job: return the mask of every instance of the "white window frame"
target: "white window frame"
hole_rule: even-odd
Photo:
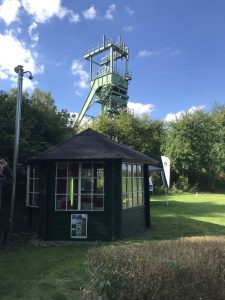
[[[36,177],[31,177],[31,170],[31,165],[28,165],[27,168],[27,180],[26,197],[26,206],[28,207],[39,208],[39,206],[38,205],[34,205],[34,195],[37,195],[40,193],[38,191],[34,191],[35,187],[35,181],[39,181],[40,178]],[[33,195],[32,198],[32,205],[30,204],[29,197],[30,193],[31,194]],[[34,180],[33,181],[32,191],[31,192],[30,180]],[[35,167],[36,166],[32,166],[34,169]]]
[[[95,162],[91,161],[92,162],[85,161],[87,162],[58,162],[56,163],[55,176],[55,211],[77,211],[81,212],[81,213],[85,211],[98,212],[104,212],[105,196],[104,186],[105,184],[105,167],[104,162],[99,161]],[[100,164],[103,166],[104,174],[103,193],[93,193],[93,189],[91,189],[91,193],[87,194],[88,193],[84,194],[81,192],[81,180],[84,178],[88,178],[86,177],[81,177],[82,173],[82,164],[92,164],[92,177],[91,175],[92,187],[93,185],[93,180],[98,177],[93,177],[93,164]],[[78,177],[74,177],[74,178],[78,179],[78,194],[77,192],[78,198],[78,209],[68,209],[67,204],[68,206],[68,195],[69,197],[68,190],[68,177],[69,179],[68,172],[68,165],[70,164],[77,164],[79,167],[79,172]],[[66,194],[57,194],[57,180],[60,179],[66,179],[67,183],[66,190]],[[91,209],[81,209],[81,197],[85,195],[87,195],[91,197]],[[67,165],[67,172],[66,177],[57,177],[57,166],[62,163]],[[96,196],[102,196],[103,198],[103,207],[100,209],[93,209],[93,197]],[[66,207],[65,209],[57,208],[57,196],[60,195],[65,195],[66,197]]]
[[[122,176],[121,177],[122,181],[121,179],[122,201],[122,209],[130,209],[136,207],[140,207],[144,206],[144,179],[143,164],[137,163],[122,162],[121,169]],[[142,195],[142,201],[139,205],[139,199],[137,205],[134,204],[134,180],[138,180],[137,179],[142,181],[142,190],[139,190],[139,187],[137,191],[136,190],[137,196],[140,192]],[[123,192],[123,180],[125,177],[127,183],[129,179],[132,178],[131,183],[132,181],[132,189],[131,193],[130,191]],[[132,205],[128,207],[124,207],[124,199],[123,201],[124,195],[129,195],[127,194],[131,195],[132,199]],[[136,165],[136,168],[139,166],[141,166],[141,177],[139,176],[135,176],[134,178],[133,170],[133,166]],[[127,165],[127,176],[123,176],[123,166],[124,164]],[[128,168],[129,164],[131,166],[131,170],[132,176],[128,176]],[[137,169],[136,169],[136,173],[137,173]]]

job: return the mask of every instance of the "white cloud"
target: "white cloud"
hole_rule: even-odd
[[[17,17],[18,11],[21,5],[19,0],[3,0],[2,5],[0,5],[0,18],[2,18],[6,24],[7,25],[8,25],[13,22],[17,20]]]
[[[34,22],[29,26],[28,31],[28,32],[32,41],[37,42],[38,42],[39,38],[39,34],[36,32],[34,31],[36,30],[38,25],[36,25],[38,24]]]
[[[140,50],[138,54],[138,58],[145,58],[147,57],[156,56],[160,54],[160,51],[154,51],[144,50]]]
[[[68,16],[70,22],[74,23],[78,23],[80,21],[80,17],[79,14],[76,14],[71,10],[65,7],[60,7],[59,11],[55,14],[61,19],[62,19],[67,16]]]
[[[176,113],[168,113],[165,118],[164,120],[167,122],[169,122],[173,121],[173,122],[182,117],[182,114],[183,116],[186,112],[191,113],[193,113],[198,110],[201,110],[205,108],[205,106],[192,106],[192,107],[185,112],[186,111],[180,111]]]
[[[79,95],[79,89],[85,89],[89,87],[89,74],[84,70],[84,66],[83,65],[80,61],[76,60],[74,60],[72,64],[71,70],[73,75],[77,78],[77,79],[74,84],[77,89],[78,87],[77,95]]]
[[[78,23],[80,20],[80,16],[74,13],[71,9],[61,6],[61,0],[7,0],[3,0],[2,5],[0,5],[0,17],[4,20],[7,25],[17,20],[17,16],[19,12],[19,9],[23,8],[25,11],[33,17],[34,22],[39,23],[45,23],[51,18],[55,16],[61,19],[68,17],[69,21],[73,23]]]
[[[114,13],[116,9],[116,5],[115,4],[111,4],[113,5],[110,5],[106,11],[105,15],[105,19],[109,20],[113,20],[114,18],[113,13]]]
[[[135,13],[134,12],[129,6],[126,6],[125,8],[128,14],[131,16]]]
[[[31,15],[33,16],[35,22],[38,23],[44,23],[48,21],[52,17],[56,16],[62,19],[67,16],[68,17],[70,22],[74,22],[75,23],[79,22],[80,18],[78,14],[73,14],[75,13],[71,10],[65,7],[61,6],[61,0],[50,0],[52,1],[44,0],[21,0],[22,5],[25,10]]]
[[[3,79],[8,79],[8,75],[5,73],[0,71],[0,80]]]
[[[18,65],[23,65],[25,71],[27,70],[32,71],[33,75],[39,73],[43,73],[44,69],[44,66],[38,63],[38,54],[32,50],[32,52],[27,48],[26,44],[19,40],[8,31],[4,34],[0,34],[0,73],[1,79],[8,79],[14,83],[16,82],[17,75],[13,69]],[[33,81],[28,83],[28,79],[24,75],[24,88],[28,87],[31,88],[38,82]]]
[[[78,117],[79,113],[75,112],[69,112],[70,115],[69,120],[68,126],[71,127],[73,127],[75,124],[76,118]],[[83,126],[88,124],[91,120],[91,119],[87,117],[83,117],[82,122],[81,120],[81,125]]]
[[[173,48],[167,47],[165,49],[157,50],[151,51],[153,50],[140,50],[137,56],[139,57],[137,58],[145,58],[149,57],[162,55],[168,57],[174,57],[180,55],[182,53],[180,49]]]
[[[134,28],[133,26],[125,26],[124,25],[123,30],[128,32],[132,32]]]
[[[188,113],[193,113],[198,110],[204,110],[205,108],[205,106],[192,106],[188,111]]]
[[[94,6],[91,6],[90,8],[84,11],[83,10],[83,15],[85,19],[92,20],[97,18],[97,11]]]
[[[168,56],[177,56],[181,54],[182,53],[180,49],[175,49],[167,48],[167,52]]]
[[[52,1],[41,0],[35,1],[37,0],[22,0],[22,4],[24,8],[29,14],[33,16],[35,21],[39,23],[45,23],[47,20],[55,15],[59,14],[60,9],[61,5],[60,0],[50,0]]]
[[[79,14],[74,14],[73,11],[69,10],[68,17],[70,22],[72,23],[76,23],[80,22],[80,18]]]
[[[135,115],[150,114],[151,112],[155,110],[155,106],[152,104],[145,104],[132,102],[128,102],[128,108],[133,111]]]

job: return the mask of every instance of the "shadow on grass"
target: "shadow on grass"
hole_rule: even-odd
[[[225,235],[225,226],[214,224],[207,222],[202,221],[198,221],[184,217],[157,217],[153,216],[151,222],[151,227],[145,231],[134,236],[124,240],[129,240],[133,242],[136,241],[162,240],[168,240],[177,239],[182,237],[199,236],[218,236]]]
[[[175,201],[173,200],[169,202],[168,206],[166,205],[166,201],[155,200],[151,202],[151,228],[145,231],[145,232],[129,238],[130,241],[143,240],[141,241],[154,240],[168,240],[191,236],[205,236],[207,235],[212,236],[225,235],[225,205],[221,204],[216,204],[212,202],[187,202]],[[213,221],[218,223],[214,225]],[[199,218],[202,220],[195,220]]]

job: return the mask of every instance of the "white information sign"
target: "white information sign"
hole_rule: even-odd
[[[87,227],[88,215],[86,214],[71,214],[71,238],[83,239],[87,238]]]

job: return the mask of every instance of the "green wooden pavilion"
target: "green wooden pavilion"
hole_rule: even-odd
[[[154,159],[109,139],[103,135],[96,132],[90,128],[71,138],[29,159],[27,163],[27,193],[26,204],[29,208],[31,224],[37,233],[38,238],[46,240],[113,240],[139,232],[150,226],[149,178],[148,166],[158,163]]]

